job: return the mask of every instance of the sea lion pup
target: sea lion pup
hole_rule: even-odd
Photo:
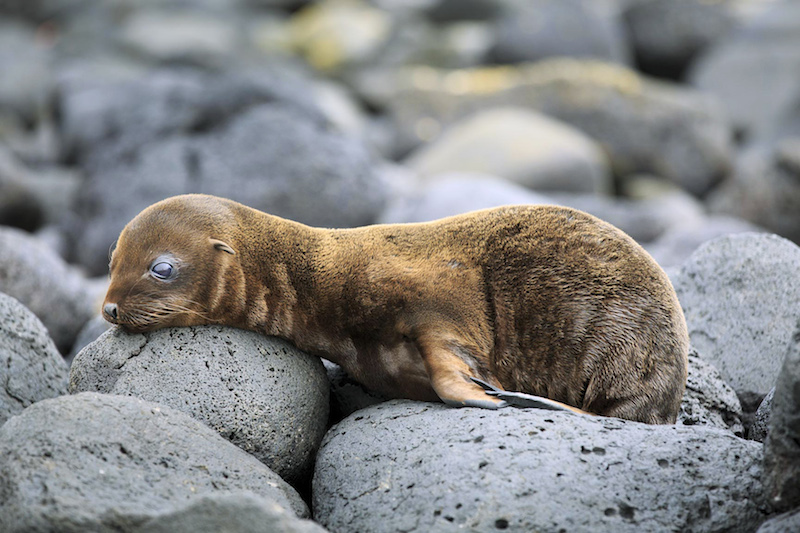
[[[557,407],[651,423],[675,423],[687,376],[688,333],[678,299],[665,273],[641,247],[619,229],[581,211],[549,205],[504,207],[465,214],[427,223],[371,226],[351,229],[320,229],[272,216],[225,199],[200,194],[173,197],[146,208],[123,229],[110,262],[110,284],[103,308],[106,319],[134,333],[170,326],[221,324],[285,338],[301,349],[340,364],[354,379],[386,396],[445,402],[450,405],[497,408],[512,402]]]

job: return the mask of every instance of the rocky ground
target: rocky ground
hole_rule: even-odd
[[[6,531],[412,531],[800,531],[800,166],[800,3],[788,0],[150,0],[6,0],[0,3],[0,531]],[[186,192],[217,194],[304,223],[334,227],[426,220],[502,204],[555,203],[583,209],[613,223],[637,239],[669,273],[682,304],[692,340],[688,385],[677,426],[663,427],[534,410],[459,410],[422,402],[385,401],[354,383],[338,368],[308,356],[281,341],[227,328],[197,327],[130,335],[111,328],[98,317],[111,245],[124,225],[144,207],[165,197]]]

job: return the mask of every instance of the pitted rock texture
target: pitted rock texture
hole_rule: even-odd
[[[311,521],[298,518],[272,500],[246,492],[239,493],[212,493],[192,499],[185,506],[156,516],[134,529],[131,533],[313,533],[325,533],[325,529]]]
[[[329,430],[317,459],[313,489],[314,518],[333,532],[356,531],[543,531],[753,531],[766,518],[761,509],[761,445],[713,428],[647,425],[614,419],[537,410],[502,409],[497,411],[454,409],[431,403],[391,401],[359,411]]]
[[[769,433],[766,439],[764,449],[764,483],[770,503],[778,510],[785,511],[800,507],[800,319],[798,319],[793,335],[792,340],[775,387],[769,424]]]
[[[735,392],[721,377],[718,371],[710,364],[702,360],[697,351],[692,349],[689,354],[688,361],[688,375],[686,388],[678,418],[678,423],[688,426],[696,425],[711,426],[729,430],[739,437],[745,437],[745,429],[742,422],[742,408],[739,400]]]
[[[722,376],[740,396],[757,396],[759,400],[774,386],[798,317],[792,310],[800,309],[800,247],[789,241],[774,235],[743,233],[719,238],[705,243],[683,265],[679,273],[672,279],[686,318],[692,344],[703,357],[717,368]]]
[[[777,516],[767,521],[758,529],[757,533],[784,533],[800,531],[800,507],[794,511]]]
[[[769,424],[771,416],[772,404],[774,396],[775,388],[773,387],[760,404],[755,414],[753,424],[748,438],[761,442],[764,442],[769,432]]]
[[[62,395],[67,393],[68,368],[40,320],[30,311],[14,298],[0,292],[0,426],[10,418],[37,401]]]
[[[72,364],[70,376],[70,392],[92,391],[133,396],[172,407],[205,423],[227,439],[260,460],[292,484],[299,483],[310,476],[314,455],[327,428],[329,385],[320,359],[301,352],[283,340],[263,336],[253,332],[218,326],[197,326],[184,328],[169,328],[141,334],[128,334],[115,326],[78,354]]]
[[[95,304],[100,295],[91,283],[42,242],[32,235],[13,228],[0,227],[0,248],[3,252],[0,256],[0,291],[14,297],[26,306],[43,322],[56,345],[62,353],[68,353],[80,330],[95,313]]]
[[[81,393],[38,402],[0,428],[0,532],[50,531],[71,532],[111,532],[130,531],[150,518],[181,505],[199,495],[246,490],[271,499],[302,517],[307,516],[308,510],[299,495],[277,475],[253,457],[226,441],[202,423],[173,409],[135,398],[94,393]]]

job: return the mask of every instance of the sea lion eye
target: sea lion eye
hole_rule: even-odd
[[[159,279],[165,280],[171,278],[175,270],[174,266],[170,263],[166,261],[161,261],[156,263],[152,266],[150,270],[153,276]]]

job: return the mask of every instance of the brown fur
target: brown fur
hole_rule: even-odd
[[[620,230],[585,213],[557,206],[519,206],[486,210],[426,223],[333,230],[313,228],[256,211],[228,200],[198,194],[167,199],[144,210],[122,232],[111,260],[111,284],[105,301],[118,307],[117,323],[132,331],[200,324],[222,324],[282,337],[306,351],[339,363],[356,381],[390,396],[496,408],[499,401],[467,378],[472,375],[501,388],[543,396],[592,413],[652,423],[674,423],[686,383],[688,335],[679,303],[666,274],[640,246]],[[173,281],[161,281],[148,274],[155,257],[171,254],[179,272]]]

